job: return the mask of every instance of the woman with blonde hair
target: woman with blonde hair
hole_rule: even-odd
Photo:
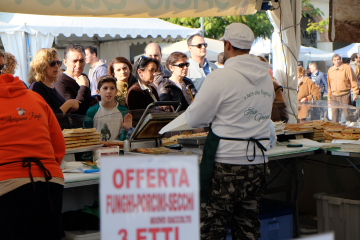
[[[321,94],[320,89],[317,84],[316,84],[306,75],[306,71],[302,66],[298,66],[298,102],[300,103],[308,101],[316,100],[320,100]],[[298,119],[303,120],[307,117],[308,109],[307,107],[303,106],[299,106],[298,113]]]
[[[66,101],[57,91],[54,86],[54,84],[58,79],[61,73],[61,69],[62,61],[59,61],[59,57],[56,49],[44,48],[38,51],[30,65],[29,82],[31,84],[30,89],[36,92],[42,96],[52,109],[56,115],[60,114],[62,116],[69,111],[76,111],[79,107],[80,100],[72,99]]]

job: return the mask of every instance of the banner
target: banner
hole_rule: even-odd
[[[198,160],[196,156],[150,156],[128,157],[104,157],[101,161],[100,195],[101,227],[101,240],[111,240],[115,239],[124,240],[128,239],[137,240],[176,240],[189,239],[193,240],[200,239],[199,194]]]
[[[330,0],[329,15],[330,13],[329,40],[335,42],[342,42],[355,43],[360,42],[360,0]]]
[[[252,14],[256,13],[255,6],[257,0],[0,0],[1,12],[47,15],[77,16],[98,17],[119,17],[123,18],[127,17],[138,18],[191,17],[214,16],[241,15]]]

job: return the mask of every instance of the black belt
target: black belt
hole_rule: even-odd
[[[26,158],[21,161],[16,161],[0,164],[0,166],[2,166],[15,163],[22,163],[23,168],[24,167],[28,167],[29,171],[30,179],[34,189],[34,192],[36,192],[36,188],[32,174],[32,163],[34,163],[36,164],[43,170],[45,179],[47,184],[48,192],[49,199],[51,208],[53,211],[53,204],[50,193],[49,186],[49,180],[53,179],[52,178],[51,172],[49,171],[39,159],[35,158]]]

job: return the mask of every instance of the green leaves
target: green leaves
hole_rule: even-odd
[[[256,37],[270,38],[273,31],[273,28],[268,18],[266,13],[262,12],[257,12],[256,14],[252,15],[231,16],[213,17],[205,17],[204,20],[205,37],[216,39],[218,39],[223,36],[226,26],[234,22],[240,22],[245,24],[249,26],[253,30]],[[200,28],[201,23],[198,17],[192,18],[164,18],[162,19],[172,23],[187,27],[196,28]]]

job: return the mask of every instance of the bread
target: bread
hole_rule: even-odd
[[[345,133],[360,133],[360,128],[357,128],[349,127],[344,129],[340,132]]]
[[[348,126],[343,125],[339,125],[337,126],[332,126],[326,127],[326,131],[331,132],[340,132]]]
[[[62,131],[64,134],[73,133],[87,133],[96,132],[96,128],[89,128],[87,129],[78,128],[74,129],[65,129]]]

